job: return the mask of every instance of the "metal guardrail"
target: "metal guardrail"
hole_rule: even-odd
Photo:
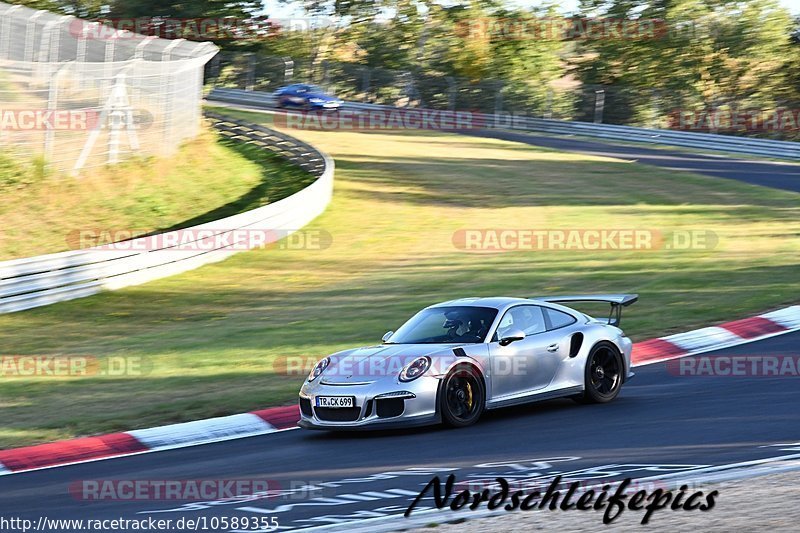
[[[672,146],[787,159],[800,159],[800,143],[705,133],[688,132],[675,130],[656,129],[537,118],[522,116],[481,114],[478,122],[488,129],[508,129],[562,135],[576,135],[607,140],[642,143],[654,145]],[[207,95],[207,100],[243,105],[266,109],[275,108],[276,98],[270,93],[235,89],[215,88]],[[389,106],[347,102],[342,105],[342,109],[358,111],[399,109]]]
[[[178,249],[176,245],[147,250],[148,237],[132,239],[125,250],[98,247],[0,262],[0,313],[13,312],[95,294],[105,289],[117,289],[184,272],[228,257],[241,250],[248,242],[239,230],[262,231],[268,244],[304,226],[325,210],[332,196],[334,163],[331,158],[312,146],[288,135],[260,126],[208,112],[215,129],[232,140],[252,144],[272,152],[296,164],[318,178],[313,183],[295,194],[268,205],[208,223],[159,235],[158,243],[170,242],[170,233],[177,237],[190,233],[196,235],[204,229],[202,241],[223,242],[229,238],[229,243],[208,249],[199,246],[192,250]],[[182,242],[177,238],[172,242]]]

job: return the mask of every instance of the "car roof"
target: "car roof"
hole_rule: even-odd
[[[464,306],[485,307],[503,310],[516,304],[525,304],[540,305],[557,309],[568,309],[574,313],[575,311],[560,305],[527,298],[509,297],[466,297],[447,301],[428,306],[431,307],[458,306]]]

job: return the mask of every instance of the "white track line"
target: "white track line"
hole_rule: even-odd
[[[316,526],[294,530],[300,532],[317,532],[380,533],[424,527],[432,523],[443,523],[466,519],[507,516],[507,514],[498,509],[492,511],[485,509],[474,511],[462,510],[458,511],[433,509],[413,513],[407,518],[400,514],[352,521],[339,524]],[[749,478],[791,471],[800,470],[800,453],[770,458],[702,468],[689,472],[653,476],[634,479],[638,483],[653,481],[669,481],[671,485],[678,487],[684,483],[691,482],[701,484],[708,484]],[[598,489],[608,482],[586,487],[585,490]],[[537,510],[532,512],[546,512]]]
[[[9,471],[0,464],[0,476],[22,474],[41,470],[45,470],[64,467],[73,465],[103,461],[146,454],[185,448],[234,440],[253,437],[299,429],[298,427],[289,427],[291,428],[264,430],[245,435],[229,435],[206,441],[182,443],[160,447],[160,448],[127,453],[106,457],[95,458],[87,459],[17,471]]]

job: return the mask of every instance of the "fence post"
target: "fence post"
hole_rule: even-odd
[[[215,55],[212,59],[208,70],[209,74],[209,80],[214,80],[214,85],[218,85],[221,72],[221,59],[222,53],[220,53]]]
[[[145,50],[144,49],[157,38],[154,36],[147,36],[139,42],[136,46],[134,50],[134,55],[133,59],[144,59],[144,54]]]
[[[47,23],[43,29],[42,38],[39,49],[39,62],[59,62],[59,55],[61,36],[61,27],[73,17],[69,15],[65,15],[56,20]]]
[[[78,67],[77,76],[76,76],[79,88],[83,89],[89,86],[88,77],[83,75],[86,68],[86,63],[87,49],[90,31],[96,28],[99,24],[96,22],[91,22],[87,23],[82,21],[81,28],[81,33],[78,39],[76,50],[76,63]]]
[[[104,54],[104,59],[103,76],[104,86],[106,82],[109,86],[113,86],[112,76],[113,78],[113,68],[112,64],[115,55],[116,39],[109,39],[105,41]],[[102,95],[103,91],[101,89],[101,103],[102,101]]]
[[[159,74],[164,84],[165,90],[162,94],[163,108],[163,140],[161,144],[161,154],[168,153],[172,144],[173,127],[174,123],[175,85],[177,82],[175,75],[169,72],[170,68],[169,62],[173,49],[184,42],[186,39],[176,39],[169,44],[162,52],[161,63],[159,70]],[[166,89],[166,86],[170,88],[169,93]]]
[[[115,78],[115,82],[112,88],[108,106],[108,123],[109,127],[108,140],[108,164],[115,164],[119,162],[119,148],[121,133],[127,121],[129,104],[125,86],[125,73],[120,73]]]
[[[8,8],[3,14],[2,19],[3,29],[0,33],[2,37],[2,41],[0,41],[0,57],[7,59],[11,59],[10,49],[11,33],[11,21],[13,20],[12,13],[22,7],[21,5],[15,5]]]
[[[34,62],[34,40],[36,32],[36,19],[48,12],[44,10],[39,10],[28,18],[26,25],[24,44],[23,60],[27,62]]]
[[[48,111],[56,111],[58,108],[58,92],[60,79],[63,73],[67,71],[73,64],[68,62],[56,70],[51,72],[48,90],[48,103],[47,107]],[[55,141],[55,129],[51,127],[45,130],[44,145],[43,150],[45,161],[48,165],[52,157]]]

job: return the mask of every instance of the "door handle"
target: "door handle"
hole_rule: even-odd
[[[552,352],[554,352],[558,351],[559,347],[559,345],[557,344],[553,344],[547,347],[547,351]]]

